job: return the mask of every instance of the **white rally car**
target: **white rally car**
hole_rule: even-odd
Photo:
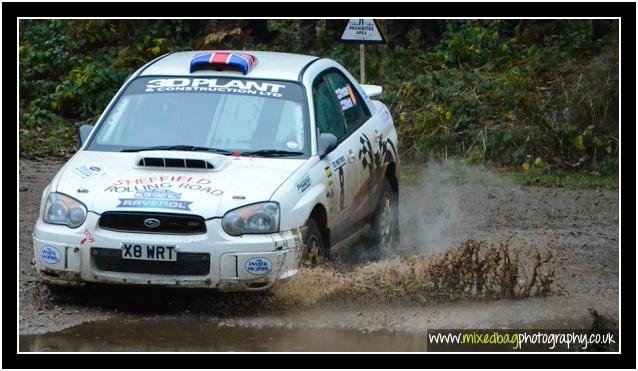
[[[80,127],[81,149],[64,165],[43,192],[39,215],[33,236],[35,265],[43,281],[51,287],[89,282],[204,287],[228,291],[268,289],[279,280],[294,276],[301,264],[313,264],[329,255],[329,248],[365,226],[372,243],[388,246],[398,239],[398,137],[387,106],[370,98],[381,93],[380,86],[361,85],[339,64],[331,59],[284,53],[233,51],[197,51],[166,54],[143,66],[129,77],[94,126]]]

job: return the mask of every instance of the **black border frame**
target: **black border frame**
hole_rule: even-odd
[[[451,368],[465,367],[488,368],[557,368],[636,368],[635,345],[635,235],[632,227],[635,216],[635,177],[633,172],[635,168],[635,86],[636,2],[610,3],[438,3],[424,4],[414,3],[364,3],[347,13],[369,18],[405,16],[406,12],[415,17],[480,17],[503,18],[554,17],[612,17],[621,19],[622,64],[621,101],[626,107],[621,113],[621,124],[626,140],[620,151],[624,154],[625,171],[620,193],[624,187],[625,209],[624,219],[626,232],[622,252],[621,272],[622,292],[621,312],[622,353],[618,354],[358,354],[240,354],[157,354],[147,355],[125,354],[14,354],[14,338],[9,330],[4,338],[4,367],[19,368],[128,368],[138,365],[147,368],[260,368],[314,368],[321,367],[390,368],[419,368],[428,367]],[[11,18],[46,17],[50,18],[76,16],[91,17],[183,17],[208,15],[212,18],[221,14],[238,18],[249,17],[290,17],[308,15],[315,18],[334,17],[337,3],[244,3],[240,6],[230,3],[40,3],[2,3],[5,48],[4,75],[9,82],[17,69],[17,60],[12,58],[17,29]],[[4,233],[4,287],[8,301],[16,291],[15,259],[17,252],[10,232]],[[17,112],[6,107],[16,107],[15,102],[5,94],[5,123],[15,122]],[[5,323],[7,329],[12,328],[17,313],[9,310],[10,305],[4,305]],[[3,147],[5,158],[13,159],[19,151],[12,148],[13,142],[8,139]],[[5,216],[10,218],[10,189],[4,193]],[[4,125],[5,137],[12,138],[17,131],[10,125]],[[5,162],[5,177],[12,175],[13,169]],[[6,222],[7,231],[11,230]]]

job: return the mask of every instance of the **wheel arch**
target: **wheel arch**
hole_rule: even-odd
[[[390,162],[387,166],[385,172],[385,176],[388,180],[390,183],[392,190],[394,193],[398,194],[399,190],[398,174],[396,162]]]
[[[321,231],[323,240],[327,246],[331,246],[330,237],[330,231],[327,225],[327,217],[328,219],[327,211],[324,205],[318,202],[313,208],[308,217],[306,223],[307,225],[308,220],[312,219],[316,221]]]
[[[398,210],[399,202],[399,169],[396,162],[390,162],[386,168],[385,177],[389,182],[393,193],[393,197],[396,204],[395,213],[393,216],[394,220],[396,233],[394,233],[394,242],[398,244],[400,241],[400,233],[399,214]]]

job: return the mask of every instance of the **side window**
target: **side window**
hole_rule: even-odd
[[[341,109],[345,115],[346,125],[349,132],[353,131],[370,118],[370,114],[362,98],[347,78],[337,71],[333,71],[326,74],[326,78],[332,87],[333,94],[338,101]]]
[[[337,105],[337,101],[330,85],[322,78],[315,86],[313,90],[313,96],[315,115],[315,121],[317,127],[321,133],[331,133],[335,135],[340,142],[347,134],[347,132],[344,121],[344,116],[341,114],[340,109]]]

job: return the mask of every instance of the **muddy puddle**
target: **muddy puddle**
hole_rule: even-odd
[[[118,319],[90,322],[58,332],[38,335],[22,335],[19,340],[19,351],[24,352],[141,352],[150,351],[171,352],[175,351],[204,352],[392,352],[425,352],[426,335],[380,331],[369,332],[347,329],[290,329],[278,327],[242,327],[225,325],[205,318],[162,318],[132,319],[128,320]]]

